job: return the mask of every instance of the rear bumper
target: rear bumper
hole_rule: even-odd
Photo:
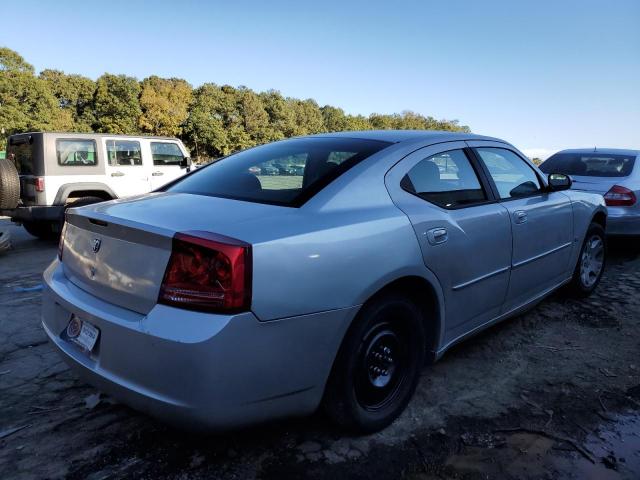
[[[618,214],[613,214],[610,209],[607,219],[607,224],[606,233],[609,235],[640,235],[640,215]]]
[[[12,221],[19,223],[25,221],[57,221],[61,218],[64,208],[63,206],[25,206],[7,210],[0,210],[0,215],[10,217]]]
[[[190,429],[221,430],[287,416],[309,414],[317,408],[322,398],[324,387],[343,336],[357,310],[355,307],[261,323],[251,312],[230,316],[199,313],[158,305],[145,316],[105,302],[78,288],[66,278],[56,259],[44,273],[43,326],[50,340],[71,367],[85,380],[134,408],[180,427]],[[65,331],[72,313],[99,327],[100,335],[92,354],[87,354],[67,339]]]

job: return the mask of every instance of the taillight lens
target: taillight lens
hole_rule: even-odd
[[[165,272],[159,295],[159,303],[197,310],[228,313],[249,310],[251,301],[252,263],[250,244],[234,239],[208,232],[196,231],[175,234],[173,241],[172,252]]]
[[[37,192],[44,192],[45,188],[45,179],[42,177],[37,177],[35,180],[35,188]]]
[[[66,235],[67,224],[66,219],[65,221],[62,228],[59,240],[58,251],[58,257],[60,261],[62,260],[64,247],[64,243],[65,233]]]
[[[635,204],[637,199],[635,193],[631,190],[625,187],[618,185],[614,185],[604,196],[605,202],[607,206],[631,206]]]

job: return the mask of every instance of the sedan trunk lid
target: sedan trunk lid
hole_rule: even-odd
[[[285,214],[292,209],[268,205],[211,197],[178,193],[158,193],[141,197],[113,201],[69,210],[67,214],[67,225],[64,240],[62,263],[65,275],[77,286],[97,297],[111,303],[144,314],[148,313],[156,303],[167,264],[171,254],[174,233],[200,230],[216,233],[250,242],[246,235],[247,229],[235,227],[250,221]]]

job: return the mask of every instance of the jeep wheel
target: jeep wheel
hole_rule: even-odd
[[[12,209],[17,207],[20,197],[20,181],[18,173],[15,167],[11,161],[6,159],[0,159],[0,209]]]
[[[45,240],[55,240],[59,237],[59,232],[54,231],[54,222],[46,221],[24,221],[23,225],[26,231],[30,234],[40,239]]]

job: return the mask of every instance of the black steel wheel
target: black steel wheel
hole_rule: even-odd
[[[379,430],[392,423],[408,404],[415,390],[425,358],[425,344],[424,320],[419,308],[409,299],[399,294],[388,294],[365,305],[346,335],[337,357],[325,392],[324,405],[329,416],[340,426],[352,431],[367,433]]]

